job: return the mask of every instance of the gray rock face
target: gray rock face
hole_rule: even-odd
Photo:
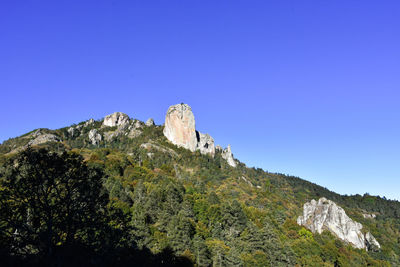
[[[130,119],[128,115],[124,113],[120,112],[115,112],[115,113],[108,115],[104,118],[103,125],[104,126],[112,127],[117,126],[123,125],[129,123]]]
[[[95,129],[93,129],[89,131],[88,135],[90,142],[94,145],[98,145],[102,139],[102,137],[100,133],[97,133],[99,132]]]
[[[67,131],[69,135],[69,136],[74,137],[76,136],[77,132],[75,128],[74,127],[70,127],[70,129],[69,127]]]
[[[94,124],[95,122],[95,120],[93,119],[88,119],[84,124],[80,124],[75,126],[70,127],[67,131],[70,137],[75,137],[79,136],[82,129],[83,128]]]
[[[224,158],[230,166],[234,167],[238,166],[237,165],[233,157],[233,155],[231,151],[231,147],[229,144],[228,147],[222,151],[222,158]]]
[[[166,115],[164,131],[163,132],[167,139],[177,146],[182,147],[188,149],[193,152],[196,150],[197,145],[197,141],[195,127],[195,121],[193,113],[191,107],[186,104],[179,104],[169,107]]]
[[[84,127],[86,127],[93,124],[95,121],[92,117],[90,120],[89,118],[89,120],[85,122]]]
[[[47,134],[49,133],[41,134],[36,133],[34,136],[36,136],[36,138],[30,141],[29,141],[28,145],[37,145],[42,144],[48,142],[58,142],[62,140],[57,136],[53,134]]]
[[[367,232],[365,235],[367,250],[379,250],[381,247],[378,241],[374,238],[370,232]]]
[[[316,232],[320,233],[324,230],[330,231],[340,239],[351,244],[353,247],[361,249],[367,249],[373,246],[380,248],[379,244],[373,236],[368,232],[365,236],[360,230],[364,227],[359,223],[354,221],[346,215],[345,211],[335,203],[325,198],[321,198],[317,201],[313,200],[304,204],[303,209],[303,215],[298,217],[297,222],[299,225],[303,225],[314,233]]]
[[[128,137],[131,138],[135,138],[141,135],[142,134],[142,130],[136,128],[132,128],[128,134]]]
[[[191,107],[184,103],[170,106],[167,112],[165,122],[163,133],[169,141],[178,146],[188,149],[193,152],[198,150],[203,154],[207,154],[214,157],[216,149],[222,151],[222,156],[228,163],[231,167],[236,167],[236,163],[233,157],[230,146],[224,150],[219,146],[215,147],[214,139],[209,135],[198,132],[195,128],[195,119]]]
[[[177,157],[178,155],[174,150],[157,144],[151,143],[142,143],[140,147],[145,149],[149,151],[154,149],[155,150],[162,151],[160,152],[171,154],[169,155],[173,156]]]
[[[138,129],[143,128],[144,124],[144,123],[139,120],[135,120],[134,124],[133,124],[136,129]]]
[[[368,219],[372,219],[376,218],[376,215],[374,214],[362,214],[364,218]]]
[[[201,154],[210,154],[213,158],[215,154],[215,149],[214,140],[210,135],[201,133],[197,131],[196,130],[197,137],[197,141],[198,141],[197,145],[197,149],[199,150]]]
[[[154,126],[155,124],[153,118],[149,118],[146,122],[145,125],[148,126]]]

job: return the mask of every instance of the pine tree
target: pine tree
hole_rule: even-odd
[[[195,261],[198,267],[206,267],[211,266],[212,261],[210,252],[207,247],[204,240],[200,236],[196,235],[193,240],[193,244],[195,259]]]

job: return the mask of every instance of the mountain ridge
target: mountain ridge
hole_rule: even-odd
[[[307,239],[310,235],[296,224],[296,219],[301,213],[303,204],[310,200],[325,197],[341,205],[349,216],[362,224],[378,239],[383,249],[377,252],[372,251],[365,255],[346,248],[347,253],[354,253],[365,260],[380,260],[395,263],[399,260],[388,256],[392,252],[397,255],[399,247],[397,238],[400,234],[395,231],[393,237],[388,236],[391,230],[397,227],[400,216],[400,206],[398,202],[375,196],[365,195],[343,196],[315,184],[296,177],[266,172],[258,168],[250,168],[235,158],[236,167],[232,166],[224,155],[224,149],[215,149],[215,155],[197,150],[191,151],[173,143],[164,134],[164,126],[145,123],[122,113],[113,113],[104,118],[109,118],[105,124],[105,119],[95,120],[91,119],[63,128],[52,130],[42,128],[34,130],[16,138],[9,139],[0,145],[0,163],[29,146],[45,147],[55,151],[71,151],[81,154],[87,162],[103,167],[110,177],[106,186],[115,200],[124,209],[141,209],[135,206],[134,196],[126,195],[121,190],[136,192],[141,181],[157,185],[161,182],[154,180],[160,174],[184,187],[183,199],[191,199],[192,210],[196,215],[191,223],[195,226],[197,235],[203,226],[210,232],[202,237],[212,256],[220,247],[218,242],[222,242],[226,247],[226,257],[237,260],[237,255],[228,256],[240,245],[236,245],[231,235],[239,239],[255,225],[259,227],[272,227],[274,234],[279,237],[280,253],[285,245],[291,248],[289,260],[279,260],[278,255],[269,254],[268,250],[263,251],[272,264],[290,266],[296,262],[302,266],[310,260],[307,253],[301,250],[301,246],[317,246],[322,252],[324,246],[330,242],[334,242],[335,238],[319,234],[311,234],[312,239]],[[231,205],[236,201],[242,204],[234,209],[244,212],[247,221],[246,225],[234,226],[237,217],[228,228],[217,234],[217,222],[222,219],[201,218],[209,208],[198,206],[214,191],[219,199],[226,199]],[[144,224],[148,227],[155,227],[161,236],[169,231],[158,225],[163,219],[157,215],[153,215],[156,224]],[[335,261],[324,259],[323,254],[313,255],[326,263],[338,261],[342,254],[339,250],[342,246],[337,245],[337,255]],[[132,188],[128,186],[128,176],[136,183]],[[161,242],[154,236],[147,236],[153,242]],[[373,213],[377,217],[372,219],[363,215]],[[153,178],[142,177],[137,171],[145,173]],[[245,263],[246,255],[241,255],[240,260]],[[142,244],[157,252],[156,247]],[[262,214],[262,220],[256,217],[257,213]],[[377,225],[387,225],[381,229]],[[250,241],[240,241],[245,245]],[[178,249],[177,253],[184,253]]]

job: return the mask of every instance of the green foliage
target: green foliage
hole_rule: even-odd
[[[165,140],[160,126],[143,127],[139,136],[131,138],[124,135],[92,145],[88,140],[87,134],[92,128],[102,133],[119,130],[115,127],[101,127],[101,120],[91,124],[79,123],[79,135],[70,136],[67,128],[55,130],[41,129],[41,131],[61,136],[64,142],[43,144],[50,152],[27,150],[15,156],[6,153],[25,145],[31,140],[33,132],[7,141],[0,145],[1,195],[0,218],[0,253],[6,248],[6,253],[45,254],[64,246],[69,242],[82,244],[104,254],[106,259],[126,259],[145,266],[162,262],[173,265],[190,262],[198,266],[400,266],[400,203],[376,196],[368,195],[342,196],[317,185],[295,177],[271,173],[255,168],[248,168],[242,163],[232,169],[217,150],[215,158],[178,147]],[[323,196],[334,201],[345,209],[349,216],[363,224],[363,229],[372,233],[382,245],[381,250],[367,252],[353,248],[326,231],[314,234],[295,223],[305,201]],[[366,219],[361,215],[366,212],[377,214],[376,219]],[[67,186],[74,186],[76,195],[66,193]],[[71,211],[67,212],[72,202],[75,210]],[[242,175],[252,184],[243,181]],[[147,261],[139,255],[143,252]],[[30,232],[33,225],[36,232]],[[14,235],[17,228],[18,237]],[[73,202],[66,200],[72,197]]]
[[[312,233],[306,229],[305,228],[301,228],[298,232],[298,235],[301,237],[309,240],[312,241],[314,240],[313,237]]]
[[[91,244],[95,241],[99,231],[103,228],[101,224],[108,198],[102,190],[103,171],[89,167],[83,163],[81,156],[64,152],[63,154],[51,153],[43,149],[37,150],[27,149],[7,162],[0,181],[0,210],[1,240],[7,242],[8,248],[14,254],[28,254],[35,253],[51,255],[57,245],[70,245],[74,243]]]

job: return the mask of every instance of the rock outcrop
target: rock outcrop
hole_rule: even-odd
[[[199,150],[201,154],[207,154],[214,158],[216,150],[221,152],[223,158],[227,161],[230,166],[235,167],[237,166],[232,154],[230,146],[224,150],[219,146],[215,146],[214,139],[208,134],[201,133],[195,129],[195,119],[191,107],[186,104],[181,103],[176,105],[170,106],[167,112],[165,122],[163,133],[169,141],[178,146],[188,149],[193,152]]]
[[[61,138],[56,135],[48,133],[41,133],[41,131],[39,130],[32,135],[33,136],[36,138],[30,141],[29,141],[28,145],[32,146],[42,144],[49,142],[57,142],[61,141]]]
[[[193,113],[191,107],[186,104],[181,103],[170,107],[169,108],[166,115],[164,130],[163,132],[167,139],[177,146],[182,147],[188,149],[192,152],[196,150],[197,146],[197,142],[195,126],[195,121]]]
[[[233,155],[231,151],[231,147],[229,144],[228,147],[222,151],[222,158],[224,158],[230,166],[234,167],[238,166],[237,165],[233,157]]]
[[[366,213],[362,214],[364,218],[369,219],[375,219],[376,217],[376,215],[374,214],[364,214]]]
[[[204,134],[197,131],[196,130],[197,142],[197,149],[203,154],[208,154],[214,157],[215,153],[215,148],[214,139],[208,134]]]
[[[73,137],[72,138],[79,136],[83,128],[93,125],[95,122],[95,120],[91,118],[83,123],[81,123],[78,125],[72,126],[67,130],[69,137]]]
[[[153,149],[161,152],[171,154],[169,155],[177,157],[178,155],[174,150],[166,147],[164,147],[160,145],[152,143],[142,143],[140,147],[145,149],[149,151]]]
[[[303,209],[303,215],[298,217],[297,222],[300,225],[304,226],[313,232],[322,233],[323,230],[327,230],[331,232],[340,239],[352,245],[353,247],[361,249],[380,248],[379,244],[373,236],[369,232],[365,234],[360,230],[364,227],[359,223],[354,221],[346,215],[345,211],[335,203],[325,198],[321,198],[317,201],[313,200],[304,204]]]
[[[130,122],[130,119],[128,115],[124,113],[120,112],[115,112],[115,113],[108,115],[104,118],[103,125],[104,126],[112,127],[126,124]]]
[[[69,136],[72,137],[78,136],[77,135],[78,132],[75,127],[69,127],[67,131]]]
[[[90,141],[93,145],[98,145],[102,139],[102,137],[100,133],[98,133],[97,129],[93,129],[89,131],[88,136],[88,137]]]
[[[92,117],[91,119],[87,120],[84,125],[84,127],[86,127],[95,123],[95,121]]]
[[[154,126],[155,125],[154,120],[153,118],[149,118],[146,122],[145,125],[148,126]]]
[[[365,235],[367,250],[379,250],[381,247],[378,241],[374,238],[370,232],[367,232]]]

